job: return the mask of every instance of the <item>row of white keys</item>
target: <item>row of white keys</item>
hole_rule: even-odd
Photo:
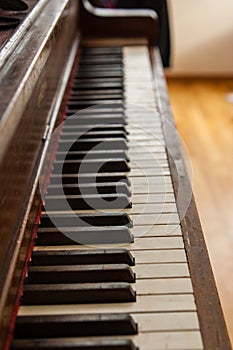
[[[138,298],[143,298],[145,305],[145,312],[148,298],[152,295],[160,299],[160,311],[146,316],[141,313],[139,318],[135,317],[139,324],[139,341],[140,349],[202,349],[203,347],[188,265],[184,248],[179,218],[173,197],[168,199],[169,194],[174,196],[167,157],[160,116],[156,109],[153,81],[148,51],[147,47],[129,47],[124,49],[126,92],[126,113],[130,131],[129,141],[130,163],[131,169],[130,178],[133,191],[132,202],[132,209],[127,210],[134,223],[133,233],[136,239],[130,248],[134,255],[136,260],[135,270],[137,278],[136,287]],[[145,344],[140,337],[145,332],[150,332],[145,339]],[[187,301],[185,313],[182,312],[184,307],[179,300]],[[174,307],[172,316],[167,314],[172,303]],[[146,320],[152,323],[150,327],[145,327]],[[187,324],[191,326],[192,331],[187,333]],[[191,308],[192,312],[191,323],[187,319],[190,315]],[[164,333],[160,333],[158,323],[160,326]],[[164,297],[168,304],[164,306]],[[174,337],[174,328],[177,332]],[[137,181],[141,181],[139,186]],[[150,251],[146,250],[151,247]],[[168,298],[171,302],[170,306]]]

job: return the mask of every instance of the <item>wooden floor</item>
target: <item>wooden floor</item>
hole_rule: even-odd
[[[233,79],[188,79],[168,78],[168,85],[171,102],[178,130],[188,150],[191,160],[193,176],[192,181],[194,193],[205,236],[218,289],[230,337],[233,345],[233,102],[227,102],[226,95],[232,100],[233,88]]]

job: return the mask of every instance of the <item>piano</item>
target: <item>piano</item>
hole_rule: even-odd
[[[28,10],[21,9],[18,14],[19,22],[0,31],[0,175],[1,179],[0,196],[1,251],[0,258],[0,349],[150,350],[227,350],[231,348],[204,239],[172,114],[159,52],[157,48],[158,22],[156,13],[150,10],[123,10],[96,8],[87,0],[27,0]]]

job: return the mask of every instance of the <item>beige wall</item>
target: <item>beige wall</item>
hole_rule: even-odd
[[[233,0],[168,0],[169,7],[172,47],[172,67],[171,72],[177,74],[202,74],[207,75],[211,74],[218,75],[233,75]]]

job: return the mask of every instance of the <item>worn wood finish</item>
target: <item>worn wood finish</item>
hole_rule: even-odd
[[[220,349],[224,350],[231,349],[231,347],[220,303],[216,286],[213,275],[201,226],[198,216],[193,195],[184,218],[182,218],[181,225],[188,262],[197,305],[199,319],[204,345],[206,350]],[[180,148],[180,142],[174,127],[170,127],[175,124],[173,117],[167,92],[167,89],[162,69],[161,70],[160,58],[157,51],[153,50],[151,55],[155,79],[158,89],[157,99],[159,103],[160,112],[163,120],[164,133],[167,147],[174,152],[168,155],[170,167],[177,203],[179,213],[183,213],[185,202],[185,193],[190,193],[191,187],[185,168]],[[177,170],[176,166],[180,161],[182,165],[182,173],[177,174]],[[183,196],[177,199],[179,186],[183,188]]]

